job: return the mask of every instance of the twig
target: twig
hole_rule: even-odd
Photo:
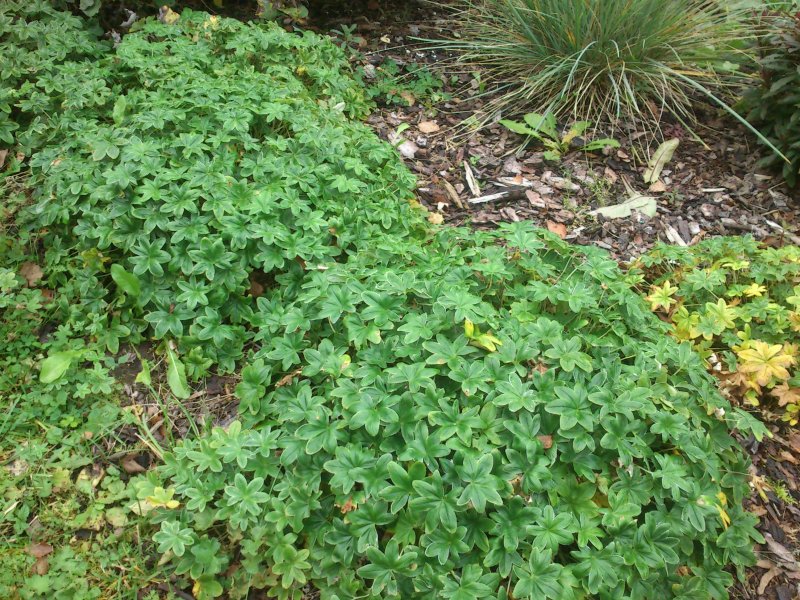
[[[790,233],[783,227],[777,223],[765,218],[764,221],[768,226],[780,232],[794,244],[796,245],[800,245],[800,236],[797,236]]]
[[[517,188],[515,189],[511,189],[496,193],[474,198],[467,200],[471,204],[476,204],[502,200],[511,200],[523,198],[525,192],[525,188]]]
[[[446,179],[442,179],[443,184],[446,190],[451,198],[458,207],[463,210],[466,209],[457,192],[453,186]]]

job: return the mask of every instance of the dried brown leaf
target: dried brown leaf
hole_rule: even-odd
[[[129,474],[133,474],[145,472],[147,470],[135,459],[135,455],[128,455],[122,459],[120,464],[125,472]]]
[[[546,226],[549,231],[557,235],[562,239],[566,238],[567,232],[567,228],[563,223],[559,223],[552,221],[547,221]]]
[[[26,280],[29,287],[31,287],[43,278],[43,271],[36,263],[26,262],[20,266],[20,275]]]
[[[417,126],[420,132],[427,134],[434,133],[440,130],[440,126],[436,122],[432,121],[422,121]]]
[[[48,555],[53,552],[54,548],[50,544],[39,542],[33,542],[27,546],[26,550],[29,555],[37,559]]]

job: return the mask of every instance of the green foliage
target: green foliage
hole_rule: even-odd
[[[51,249],[46,268],[60,263],[69,252],[93,253],[81,276],[94,291],[96,313],[112,312],[134,341],[144,335],[181,339],[180,352],[202,345],[202,354],[227,372],[234,369],[258,311],[253,290],[275,285],[286,285],[321,262],[346,255],[368,240],[389,231],[408,232],[419,222],[408,202],[414,181],[391,147],[380,142],[366,127],[348,120],[345,115],[363,115],[368,104],[354,80],[347,76],[343,53],[331,43],[312,35],[294,36],[271,24],[259,28],[186,10],[174,26],[148,21],[125,39],[112,56],[83,65],[106,91],[87,106],[67,107],[51,126],[58,131],[81,133],[55,136],[30,159],[38,202],[28,212],[31,227],[47,228],[43,243]],[[72,84],[86,87],[86,78]]]
[[[497,234],[429,230],[409,201],[414,180],[393,149],[351,118],[364,115],[369,103],[348,71],[342,51],[313,35],[294,36],[272,25],[243,24],[186,10],[171,26],[147,20],[113,51],[78,64],[62,86],[15,92],[13,108],[35,191],[13,201],[21,229],[4,236],[0,328],[18,342],[1,351],[3,399],[11,398],[1,424],[16,445],[2,450],[22,468],[3,489],[2,526],[14,531],[13,573],[29,571],[32,557],[22,555],[31,515],[50,510],[25,492],[47,488],[39,476],[67,468],[69,509],[53,508],[52,531],[70,549],[73,526],[97,525],[95,552],[73,563],[103,570],[103,552],[123,558],[133,548],[106,536],[109,527],[145,512],[153,519],[153,551],[195,598],[244,598],[255,588],[271,597],[300,599],[311,584],[326,598],[657,598],[725,598],[731,565],[740,572],[750,562],[755,519],[741,508],[747,487],[747,463],[728,431],[764,433],[759,423],[724,401],[689,345],[677,345],[602,251],[579,251],[523,222],[506,226]],[[116,408],[111,370],[119,365],[120,342],[159,338],[167,385],[178,399],[191,394],[187,381],[241,366],[237,422],[188,437],[164,454],[164,464],[135,483],[106,464],[106,478],[93,477],[107,443],[137,412]],[[68,459],[83,462],[76,481],[73,466],[32,460],[79,447]],[[73,585],[63,560],[39,586]],[[137,380],[152,383],[151,367],[145,363]],[[43,449],[35,428],[46,430],[49,448]],[[64,96],[86,100],[64,105]]]
[[[86,61],[99,58],[108,48],[107,44],[98,40],[97,32],[87,28],[82,20],[65,12],[55,10],[47,0],[34,0],[23,2],[13,0],[0,4],[0,51],[4,59],[0,71],[0,149],[9,147],[18,142],[25,146],[51,132],[52,118],[61,111],[95,106],[106,99],[108,90]],[[20,133],[26,129],[27,133],[19,139]]]
[[[261,307],[260,340],[253,347],[238,388],[240,420],[203,438],[183,440],[165,459],[164,483],[152,477],[139,488],[139,498],[149,498],[156,486],[168,486],[181,506],[153,511],[160,530],[155,539],[179,572],[213,577],[234,597],[244,597],[250,588],[264,588],[270,597],[299,598],[309,580],[326,598],[505,597],[508,589],[519,599],[611,597],[640,598],[722,597],[731,580],[724,567],[750,564],[755,519],[740,508],[748,491],[745,460],[726,431],[734,426],[747,431],[755,422],[723,400],[695,354],[674,342],[602,251],[577,252],[556,238],[522,223],[505,226],[499,235],[445,229],[424,246],[394,237],[381,240],[341,265],[328,261],[325,269],[306,274],[297,296],[278,288]]]
[[[357,73],[365,85],[365,92],[371,99],[390,105],[411,105],[418,102],[428,105],[434,105],[450,98],[449,94],[443,91],[444,83],[441,78],[426,67],[413,63],[402,65],[391,59],[387,59],[378,67],[374,69],[374,77],[370,78],[366,76],[366,71],[364,67],[358,67]]]
[[[793,187],[797,184],[800,173],[800,96],[797,91],[800,86],[800,16],[796,13],[778,13],[765,16],[762,21],[767,31],[756,42],[761,79],[761,84],[749,90],[744,96],[744,105],[748,113],[748,117],[785,156],[787,160],[771,152],[763,161],[763,165],[782,170],[785,181]]]
[[[741,57],[732,45],[751,35],[740,25],[747,9],[737,3],[712,0],[592,0],[571,3],[562,0],[460,0],[458,18],[464,23],[457,36],[443,43],[446,48],[461,51],[461,60],[483,70],[485,79],[501,93],[487,108],[486,122],[497,115],[534,111],[601,122],[633,118],[655,129],[663,111],[674,113],[681,119],[692,121],[691,100],[699,90],[708,95],[742,82],[732,67]]]
[[[0,197],[4,198],[4,229],[0,235],[0,335],[4,342],[0,347],[0,537],[0,598],[99,598],[143,589],[153,573],[132,532],[139,519],[131,510],[132,496],[125,473],[103,458],[108,447],[126,448],[116,435],[120,427],[136,424],[130,413],[119,408],[111,370],[121,362],[106,355],[107,347],[125,332],[109,330],[105,318],[82,311],[82,282],[75,262],[67,260],[47,274],[41,271],[24,234],[5,228],[13,221],[14,209],[23,204],[29,191],[15,176],[0,184]],[[125,574],[117,569],[124,563]]]
[[[634,264],[634,275],[650,286],[648,299],[653,310],[662,313],[674,326],[674,333],[678,339],[690,341],[711,368],[736,395],[755,405],[768,396],[781,407],[785,407],[784,419],[795,425],[800,417],[800,373],[796,369],[800,328],[800,248],[793,246],[778,248],[764,247],[750,237],[712,238],[685,250],[661,244]]]
[[[586,152],[601,150],[607,146],[614,147],[621,146],[617,140],[606,138],[587,141],[580,137],[589,129],[591,123],[587,121],[576,121],[567,131],[560,133],[554,113],[543,115],[536,113],[529,113],[523,116],[523,122],[519,122],[505,119],[500,121],[505,127],[514,132],[537,140],[545,146],[544,159],[557,161],[572,148]]]

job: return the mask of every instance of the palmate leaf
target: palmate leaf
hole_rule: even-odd
[[[370,563],[358,569],[358,574],[368,580],[372,580],[371,589],[373,593],[378,594],[385,589],[390,595],[397,592],[395,577],[410,574],[414,569],[414,564],[417,558],[417,552],[409,550],[400,551],[398,543],[394,540],[390,540],[382,553],[378,548],[371,547],[366,550],[366,556]]]
[[[551,599],[555,600],[561,598],[562,588],[559,578],[562,567],[557,563],[552,562],[552,556],[548,553],[533,550],[526,566],[514,567],[514,573],[518,579],[514,589],[514,597],[519,598],[524,598],[532,600],[539,599]]]
[[[786,353],[784,347],[779,344],[771,345],[761,341],[749,342],[748,347],[737,352],[739,363],[739,370],[743,373],[751,375],[758,385],[765,386],[777,381],[785,381],[790,377],[787,367],[794,365],[796,361],[792,355]]]
[[[466,484],[459,498],[459,505],[471,504],[479,512],[484,512],[487,503],[499,505],[503,502],[498,490],[503,489],[500,479],[492,474],[493,458],[490,453],[476,460],[471,457],[465,457],[463,466],[457,468],[459,475]]]

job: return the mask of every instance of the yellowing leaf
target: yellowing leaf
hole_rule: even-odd
[[[146,501],[150,503],[154,507],[163,507],[171,509],[177,508],[180,504],[178,501],[173,499],[175,490],[172,488],[166,490],[162,487],[155,487],[153,491],[153,495],[146,497]]]
[[[651,310],[656,311],[660,307],[667,311],[669,311],[672,305],[676,303],[676,300],[672,297],[678,289],[676,286],[672,286],[668,279],[661,287],[652,285],[650,293],[646,298],[651,305]]]
[[[709,302],[705,305],[707,315],[713,319],[715,323],[727,329],[731,329],[735,327],[735,321],[734,321],[738,314],[737,310],[733,307],[728,305],[723,298],[719,298],[716,304]]]
[[[469,339],[471,344],[484,349],[490,352],[495,352],[498,347],[502,345],[502,341],[490,333],[482,333],[479,328],[470,319],[465,319],[464,326],[465,336]]]
[[[495,352],[498,347],[502,345],[502,341],[496,337],[488,333],[482,334],[472,339],[471,341],[473,345],[480,347],[490,352]]]
[[[464,329],[466,338],[472,339],[474,335],[474,329],[475,331],[474,323],[470,319],[466,319],[464,323]]]
[[[749,297],[759,297],[763,295],[766,291],[766,287],[762,285],[756,283],[752,283],[744,290],[744,294]]]
[[[739,359],[739,371],[751,375],[759,386],[767,386],[773,381],[784,381],[790,378],[787,368],[795,363],[795,359],[790,355],[785,353],[784,347],[779,344],[771,345],[761,341],[753,341],[748,344],[748,348],[740,350],[737,354]]]
[[[180,19],[180,15],[172,10],[166,6],[162,6],[159,10],[158,19],[163,23],[169,25],[173,25]]]

